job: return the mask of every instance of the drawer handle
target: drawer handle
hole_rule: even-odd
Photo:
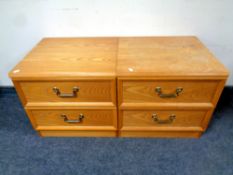
[[[158,123],[159,124],[169,124],[173,122],[175,120],[176,116],[175,114],[171,114],[168,119],[164,120],[158,119],[160,118],[156,115],[158,114],[152,114],[152,117],[153,121]]]
[[[79,116],[77,120],[69,120],[67,116],[68,115],[62,114],[61,113],[61,117],[64,118],[64,122],[69,123],[81,123],[84,117],[84,115],[83,114],[79,114]]]
[[[64,98],[70,98],[78,96],[77,95],[78,90],[79,92],[79,87],[73,87],[72,93],[68,94],[70,93],[61,93],[59,89],[60,88],[54,87],[53,86],[53,90],[55,94],[59,97]]]
[[[163,94],[162,92],[162,88],[160,87],[156,87],[156,89],[155,90],[158,95],[162,98],[174,98],[178,96],[179,96],[179,95],[183,90],[183,88],[181,87],[177,87],[175,91],[175,93],[167,94]]]

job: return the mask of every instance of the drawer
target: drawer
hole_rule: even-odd
[[[32,122],[34,122],[34,125],[37,130],[91,130],[96,130],[94,129],[102,130],[115,130],[117,126],[116,125],[117,121],[116,114],[116,110],[114,109],[104,110],[106,109],[83,109],[71,110],[65,109],[43,110],[37,109],[39,110],[29,110],[27,111]]]
[[[212,102],[216,90],[219,83],[218,81],[161,81],[155,81],[149,80],[151,81],[123,81],[122,86],[122,101],[125,103],[140,103],[144,102],[153,103],[163,103],[163,102],[167,103],[188,102],[193,103],[208,102]]]
[[[26,100],[26,102],[114,102],[115,104],[115,81],[109,81],[111,80],[107,81],[81,81],[65,82],[67,81],[62,82],[56,81],[58,82],[42,82],[44,81],[38,82],[20,82],[20,86],[22,90]]]
[[[174,127],[178,128],[179,127],[194,127],[198,128],[202,127],[202,122],[205,117],[207,113],[207,111],[197,111],[169,110],[165,111],[161,110],[131,110],[127,111],[122,111],[122,119],[121,117],[122,122],[121,123],[122,129],[130,128],[133,129],[133,128],[146,129],[161,128],[166,127],[164,128]]]

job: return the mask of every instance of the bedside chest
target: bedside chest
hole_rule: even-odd
[[[108,136],[115,137],[117,133],[116,88],[116,77],[115,73],[117,44],[118,40],[114,38],[48,38],[43,40],[11,71],[10,75],[34,129],[38,131],[41,136]]]
[[[118,80],[118,102],[119,136],[126,137],[198,137],[206,130],[212,114],[224,86],[228,74],[226,70],[200,42],[196,37],[147,37],[143,38],[120,38],[119,42],[117,72]]]
[[[34,129],[42,136],[65,136],[140,137],[199,137],[207,128],[213,112],[224,86],[228,73],[224,66],[206,49],[196,37],[131,37],[109,38],[45,38],[9,73]]]

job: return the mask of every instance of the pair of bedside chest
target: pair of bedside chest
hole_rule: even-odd
[[[42,136],[63,136],[120,137],[200,137],[207,127],[228,76],[228,72],[225,68],[203,45],[197,38],[191,37],[142,37],[90,38],[45,38],[9,73],[27,114],[34,128]]]

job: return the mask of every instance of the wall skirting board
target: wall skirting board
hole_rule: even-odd
[[[228,108],[229,108],[233,107],[233,86],[225,86],[225,87],[215,110],[215,112],[220,112]],[[14,87],[12,86],[0,86],[0,98],[1,98],[7,95],[16,95],[16,92]]]

